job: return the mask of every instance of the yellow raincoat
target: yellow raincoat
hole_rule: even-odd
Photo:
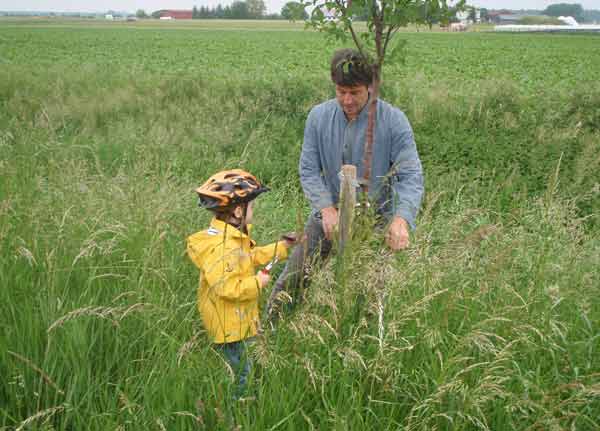
[[[187,251],[190,258],[201,271],[197,303],[205,328],[215,344],[226,343],[238,341],[256,335],[258,323],[258,300],[260,289],[260,284],[256,275],[257,271],[276,257],[280,260],[287,259],[287,248],[284,241],[261,247],[256,246],[254,241],[234,227],[215,218],[211,221],[210,228],[196,233],[187,238]]]

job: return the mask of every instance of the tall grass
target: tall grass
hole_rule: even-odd
[[[215,80],[184,73],[171,76],[147,72],[132,78],[126,69],[87,64],[79,72],[60,65],[42,71],[16,63],[0,70],[0,324],[0,428],[5,429],[289,429],[404,429],[408,430],[455,429],[598,429],[600,406],[599,326],[600,246],[598,235],[600,139],[596,118],[599,87],[532,96],[512,79],[474,79],[456,88],[454,77],[425,85],[419,73],[386,83],[385,98],[403,108],[411,120],[425,167],[427,193],[410,251],[393,255],[383,251],[381,234],[369,228],[359,231],[344,280],[335,279],[335,258],[312,270],[312,283],[301,306],[280,325],[276,334],[267,331],[255,345],[254,401],[231,403],[229,394],[230,374],[221,357],[209,345],[194,306],[198,274],[184,255],[184,237],[206,226],[208,215],[198,210],[191,189],[215,170],[239,165],[256,173],[274,189],[256,202],[256,238],[263,243],[296,226],[309,210],[302,200],[296,172],[304,119],[311,105],[332,95],[328,84],[314,75],[244,80],[243,73]]]

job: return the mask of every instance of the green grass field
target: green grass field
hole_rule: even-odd
[[[336,276],[336,259],[315,272],[304,303],[274,334],[267,333],[255,342],[254,402],[234,403],[229,400],[230,373],[205,337],[195,305],[198,274],[185,254],[185,237],[205,227],[209,216],[197,208],[193,189],[216,170],[240,166],[254,172],[274,190],[256,201],[256,240],[264,243],[297,226],[309,212],[298,182],[297,166],[305,117],[312,105],[333,96],[326,63],[337,43],[290,23],[161,22],[113,23],[94,21],[1,19],[0,32],[0,430],[514,430],[600,430],[600,138],[600,37],[592,35],[403,32],[407,45],[404,63],[386,65],[382,96],[405,111],[413,125],[426,176],[426,196],[409,251],[392,256],[382,251],[382,239],[366,227],[354,242],[350,269],[345,277]]]

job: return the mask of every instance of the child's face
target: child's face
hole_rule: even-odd
[[[253,201],[250,201],[247,206],[245,220],[244,222],[246,225],[251,223],[253,218]],[[243,206],[237,206],[234,211],[234,216],[239,219],[243,216]]]

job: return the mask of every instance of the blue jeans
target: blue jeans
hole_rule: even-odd
[[[253,338],[249,338],[244,340],[229,343],[217,344],[215,346],[216,350],[221,353],[234,372],[235,386],[233,398],[238,399],[245,395],[247,386],[247,381],[252,365],[251,359],[248,354],[247,346],[253,342]]]

